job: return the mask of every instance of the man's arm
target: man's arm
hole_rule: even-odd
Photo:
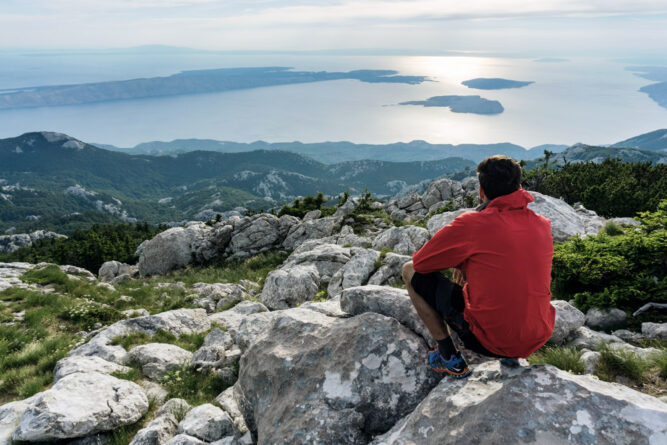
[[[474,217],[475,213],[461,215],[449,224],[441,229],[418,251],[413,256],[413,266],[415,271],[419,273],[427,273],[434,272],[458,266],[470,256],[472,244],[471,216]]]

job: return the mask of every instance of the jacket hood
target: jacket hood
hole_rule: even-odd
[[[534,201],[534,197],[528,192],[520,188],[520,189],[510,194],[497,197],[489,202],[486,208],[497,208],[500,210],[525,208],[529,203]]]

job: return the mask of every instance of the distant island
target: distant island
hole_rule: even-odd
[[[321,72],[292,71],[286,67],[261,67],[257,68],[234,68],[185,71],[171,76],[57,86],[46,86],[15,89],[10,91],[0,92],[0,109],[72,105],[119,100],[127,100],[180,95],[210,93],[271,86],[348,79],[352,79],[370,83],[392,83],[419,84],[429,79],[424,76],[403,76],[392,70],[358,70],[346,72]]]
[[[476,78],[460,82],[464,85],[470,88],[486,90],[492,90],[516,88],[522,88],[535,82],[533,81],[520,81],[498,78]]]
[[[446,96],[435,96],[423,101],[411,101],[399,103],[401,105],[421,105],[425,107],[449,107],[452,112],[461,113],[470,113],[487,115],[494,114],[498,114],[503,113],[504,109],[500,102],[495,100],[489,100],[476,95],[464,96],[452,95]]]
[[[647,94],[648,96],[662,107],[667,109],[667,67],[645,66],[635,66],[625,68],[636,73],[634,74],[648,80],[657,81],[657,83],[647,85],[640,88],[639,91]]]

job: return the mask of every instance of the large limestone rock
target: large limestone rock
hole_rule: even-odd
[[[642,335],[647,338],[654,339],[667,340],[667,323],[660,323],[644,322],[641,326]]]
[[[460,182],[444,178],[432,182],[422,196],[421,199],[425,207],[428,208],[437,203],[445,201],[450,201],[465,194]]]
[[[328,443],[344,444],[362,443],[371,435],[386,431],[398,419],[411,411],[436,383],[439,377],[427,367],[424,359],[425,343],[417,336],[394,319],[377,314],[367,313],[348,319],[331,318],[314,311],[298,309],[273,312],[275,319],[250,346],[242,358],[239,379],[234,387],[237,401],[258,444],[288,443],[293,444]]]
[[[247,433],[248,429],[242,413],[234,396],[234,388],[231,386],[216,397],[216,401],[231,418],[236,430],[243,434]]]
[[[112,283],[121,281],[125,279],[129,279],[134,278],[138,273],[138,267],[115,261],[109,261],[104,263],[103,263],[98,272],[98,277],[100,281]],[[128,277],[120,279],[119,277],[124,277]]]
[[[657,399],[617,384],[606,383],[590,377],[573,375],[548,365],[542,365],[512,369],[503,367],[496,360],[476,366],[468,380],[444,379],[419,405],[415,410],[395,425],[390,431],[376,439],[373,444],[448,444],[471,443],[487,445],[502,443],[577,444],[662,444],[667,437],[667,405]]]
[[[53,232],[41,230],[38,230],[30,233],[20,234],[0,235],[0,253],[11,253],[23,247],[30,246],[35,242],[42,239],[61,239],[68,238],[64,235],[58,234]]]
[[[597,308],[590,308],[586,314],[585,325],[592,329],[606,331],[624,326],[628,315],[622,310],[615,308],[607,308],[603,309]]]
[[[328,283],[337,271],[351,259],[351,249],[333,244],[323,244],[306,242],[294,251],[288,258],[282,268],[289,266],[300,265],[312,265],[316,267],[320,276],[320,281]]]
[[[111,362],[105,360],[99,357],[93,356],[68,356],[58,361],[54,369],[54,383],[66,376],[72,374],[79,372],[95,372],[107,374],[111,374],[117,372],[129,372],[130,368]]]
[[[11,402],[0,406],[0,445],[12,445],[12,435],[19,424],[22,415],[31,404],[36,397],[37,396],[33,396],[24,400]]]
[[[572,347],[583,348],[594,350],[598,350],[601,345],[606,344],[621,343],[626,344],[621,339],[615,336],[592,330],[583,325],[574,331],[573,339],[567,344]]]
[[[596,214],[581,207],[576,210],[572,207],[562,200],[535,192],[530,192],[533,196],[535,201],[529,204],[528,208],[541,215],[547,218],[551,221],[552,234],[555,241],[564,241],[576,235],[584,236],[597,234],[604,224],[604,219]]]
[[[152,379],[157,380],[161,380],[168,371],[189,362],[192,357],[192,353],[175,345],[160,343],[151,343],[137,346],[130,350],[127,359],[128,363],[136,363],[141,366],[143,374]]]
[[[192,287],[193,291],[201,298],[197,302],[198,305],[206,309],[210,313],[233,305],[245,299],[249,296],[244,286],[232,283],[195,283]]]
[[[435,215],[428,220],[427,225],[428,231],[430,236],[434,236],[437,231],[449,224],[457,217],[460,215],[475,210],[466,208],[453,211],[445,212]]]
[[[37,395],[31,404],[22,415],[19,425],[13,434],[13,440],[38,441],[83,437],[134,423],[139,420],[148,408],[148,401],[141,387],[135,383],[99,373],[75,373],[64,377],[55,383],[53,387]]]
[[[359,248],[351,248],[352,258],[334,274],[328,288],[328,294],[332,296],[338,295],[345,289],[366,284],[376,268],[376,263],[380,256],[379,252],[375,250]]]
[[[402,282],[402,268],[405,263],[411,260],[411,257],[407,255],[401,255],[389,252],[382,261],[382,265],[378,268],[368,280],[368,284],[375,285],[393,285]]]
[[[229,415],[217,407],[211,404],[204,404],[194,408],[188,412],[183,420],[179,423],[178,432],[190,435],[207,442],[212,442],[221,439],[226,436],[233,435],[233,424]]]
[[[183,267],[193,262],[209,260],[221,254],[224,250],[226,242],[231,234],[231,226],[218,225],[212,228],[203,223],[191,223],[187,226],[172,228],[160,233],[150,240],[143,242],[137,249],[139,256],[138,268],[141,275],[143,276],[164,274],[174,269]]]
[[[21,288],[26,288],[30,287],[29,284],[23,282],[20,277],[29,270],[33,269],[35,265],[29,263],[19,262],[14,262],[12,263],[0,263],[0,292],[12,287]]]
[[[550,344],[560,345],[573,337],[578,329],[584,325],[585,319],[585,314],[564,300],[553,300],[550,304],[555,308],[556,312],[555,324],[553,333],[549,341]]]
[[[244,218],[234,224],[234,230],[228,248],[227,253],[233,258],[244,258],[268,250],[281,244],[291,227],[299,221],[297,218],[285,216],[279,218],[274,215],[268,214],[259,214]]]
[[[380,250],[385,249],[390,249],[399,254],[407,255],[411,255],[422,247],[429,240],[429,234],[427,230],[423,228],[415,226],[408,225],[406,226],[392,227],[379,234],[373,242],[373,249]]]
[[[311,300],[315,297],[318,291],[320,283],[320,276],[316,267],[312,264],[304,264],[300,265],[288,266],[273,271],[267,276],[263,290],[260,297],[261,300],[268,308],[273,310],[294,307],[303,302]]]
[[[333,217],[324,217],[326,218],[306,220],[300,224],[292,226],[288,234],[283,243],[283,247],[290,250],[295,248],[309,240],[325,238],[334,234],[341,226],[341,219]]]
[[[353,315],[358,315],[367,312],[372,312],[381,314],[389,317],[393,317],[419,335],[428,342],[432,342],[430,334],[423,322],[418,315],[408,295],[406,290],[384,286],[368,285],[346,289],[341,295],[340,304],[342,310]]]
[[[163,330],[177,336],[208,331],[212,325],[204,309],[178,309],[154,315],[139,317],[121,321],[113,324],[98,333],[86,343],[69,352],[68,356],[96,356],[105,360],[121,364],[125,363],[127,352],[122,346],[112,344],[113,338],[140,332],[153,335],[159,330]]]
[[[258,318],[261,319],[264,314],[268,312],[268,308],[264,304],[250,301],[244,301],[228,310],[216,313],[209,316],[210,322],[218,324],[224,327],[231,334],[234,339],[234,341],[238,343],[234,337],[240,326],[246,319],[250,320]]]

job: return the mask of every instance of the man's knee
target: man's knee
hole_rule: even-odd
[[[406,285],[410,285],[413,276],[415,272],[413,266],[413,262],[411,261],[407,261],[402,267],[402,276],[403,280]]]

